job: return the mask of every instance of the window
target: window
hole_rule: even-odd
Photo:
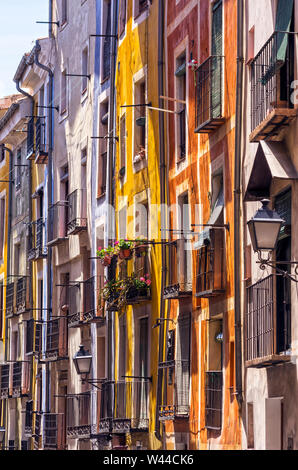
[[[134,16],[135,18],[145,11],[147,8],[148,4],[147,0],[134,0]]]
[[[110,56],[111,48],[111,37],[108,36],[111,35],[111,0],[103,0],[103,30],[106,37],[103,38],[102,47],[102,80],[106,80],[110,74],[110,64],[111,54]]]
[[[2,337],[3,318],[3,317],[4,309],[3,311],[4,303],[4,290],[3,281],[1,281],[0,284],[0,337]]]
[[[134,109],[134,119],[135,117],[134,126],[134,163],[136,164],[140,162],[146,158],[146,106],[142,106],[142,104],[146,104],[146,86],[145,77],[139,81],[135,83],[134,90],[134,103],[141,106],[136,106]]]
[[[149,337],[149,326],[148,317],[146,317],[137,319],[137,339],[138,337],[136,364],[136,375],[144,380],[140,380],[134,384],[134,418],[140,423],[144,420],[148,420],[148,382],[144,379],[149,377],[148,357]]]
[[[18,190],[20,189],[21,185],[21,156],[22,158],[21,148],[17,150],[16,167],[16,176],[15,189]]]
[[[126,13],[127,1],[125,0],[120,0],[120,9],[119,26],[119,30],[120,36],[125,32],[126,20]]]
[[[60,113],[61,115],[65,113],[67,109],[67,91],[68,93],[67,86],[67,82],[66,69],[64,69],[61,75],[61,88],[60,107]]]
[[[176,131],[177,139],[177,158],[178,162],[186,157],[186,103],[177,102],[177,110],[178,114],[176,118],[177,120],[176,126],[177,132]],[[186,54],[184,51],[176,60],[176,69],[175,73],[176,81],[176,99],[186,102],[186,86],[187,82],[186,65]]]
[[[179,249],[177,253],[178,259],[177,265],[179,265],[179,274],[181,286],[184,286],[183,291],[192,290],[191,261],[192,263],[191,248],[191,236],[188,234],[190,230],[190,209],[189,202],[188,193],[184,193],[178,197],[178,204],[180,216],[179,221],[180,229],[182,233],[181,241],[179,245]]]
[[[107,168],[107,139],[98,139],[98,173],[97,194],[97,198],[101,197],[105,194],[106,190]],[[106,136],[108,133],[109,104],[109,103],[108,99],[100,104],[99,113],[99,118],[98,135],[102,137]]]
[[[222,79],[221,75],[222,71],[220,59],[216,58],[222,56],[223,46],[223,28],[222,19],[223,13],[222,4],[222,0],[219,0],[213,4],[212,11],[212,27],[211,50],[211,55],[215,57],[213,64],[213,72],[211,84],[212,117],[217,117],[221,116],[221,95]]]
[[[85,48],[82,52],[82,94],[86,93],[88,82],[88,48]]]
[[[220,430],[222,422],[222,384],[223,379],[222,375],[223,361],[223,343],[222,339],[223,329],[223,325],[222,314],[217,318],[208,319],[208,368],[206,374],[206,402],[205,406],[206,416],[206,427],[209,429]]]
[[[3,198],[0,198],[0,259],[3,259],[4,257],[4,249],[5,229],[5,211],[6,201],[5,197],[1,197]]]
[[[123,114],[120,119],[120,164],[119,177],[123,178],[125,174],[126,160],[126,137],[127,139],[126,132],[126,116],[127,115]]]
[[[290,349],[291,345],[291,280],[283,277],[284,276],[276,276],[276,302],[277,316],[276,320],[277,336],[277,352],[279,353]],[[291,261],[291,190],[287,190],[275,198],[275,210],[285,222],[282,227],[280,232],[276,250],[276,261]],[[278,264],[279,268],[286,271],[290,270],[289,265],[285,264],[286,265]]]
[[[177,392],[176,401],[176,415],[181,415],[188,414],[189,410],[189,396],[190,374],[190,349],[191,327],[191,314],[183,314],[178,317],[177,340],[177,346],[175,364],[175,379]]]
[[[63,26],[67,21],[67,2],[68,4],[67,0],[62,0],[61,3],[61,26]]]
[[[135,218],[135,234],[136,238],[141,238],[148,239],[149,231],[149,208],[148,203],[147,201],[136,205]]]

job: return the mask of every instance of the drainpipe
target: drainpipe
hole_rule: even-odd
[[[8,216],[7,239],[7,256],[6,264],[7,266],[6,273],[7,279],[10,275],[11,250],[11,245],[10,241],[11,237],[12,213],[12,187],[13,183],[12,182],[13,158],[13,151],[4,145],[3,148],[5,150],[9,153],[9,183],[8,206]],[[4,358],[5,362],[7,361],[8,349],[7,340],[8,342],[8,323],[6,319],[5,324],[5,339]]]
[[[160,96],[164,96],[164,0],[159,0],[158,13],[158,84],[159,108],[162,109],[164,104]],[[164,136],[164,114],[161,110],[159,113],[159,146],[160,168],[160,201],[161,207],[165,208],[166,196],[165,192],[166,170]],[[162,388],[162,377],[158,370],[157,378],[156,401],[155,428],[155,434],[157,439],[161,440],[159,414],[159,406],[161,402]],[[164,317],[165,302],[163,298],[163,292],[165,284],[166,270],[166,248],[164,244],[161,245],[162,254],[161,259],[162,263],[161,278],[160,307],[160,317]],[[165,322],[161,322],[159,329],[159,340],[158,363],[163,362],[164,346],[164,328]],[[165,228],[165,212],[164,209],[161,213],[161,226]]]
[[[49,210],[53,203],[53,114],[54,110],[49,107],[48,118],[48,178],[47,190],[48,194],[47,197],[48,205],[47,230],[48,240],[51,239],[52,229],[53,229],[49,215]],[[47,303],[46,320],[48,321],[51,316],[52,306],[52,248],[48,246],[47,259]],[[39,62],[39,56],[41,49],[41,47],[38,40],[36,41],[35,50],[34,61],[37,66],[48,73],[49,77],[49,81],[48,106],[53,106],[53,96],[54,76],[52,70],[47,66]],[[50,412],[50,377],[49,364],[46,364],[46,411]],[[52,31],[50,26],[49,29],[49,34],[52,38]],[[50,12],[52,12],[51,4],[50,0]]]
[[[240,276],[241,270],[241,257],[240,253],[241,245],[240,222],[241,200],[241,157],[243,110],[243,96],[242,92],[243,86],[243,69],[244,69],[243,46],[244,23],[243,16],[243,0],[237,0],[237,66],[236,89],[236,115],[235,134],[234,189],[234,293],[235,333],[235,360],[236,382],[236,396],[240,409],[243,401],[242,386],[242,348],[241,325],[241,280]]]
[[[110,88],[109,109],[109,113],[108,136],[115,136],[115,126],[116,122],[115,117],[115,73],[117,49],[117,40],[116,36],[117,32],[118,6],[118,0],[113,0],[112,33],[112,46],[110,62]],[[108,237],[111,238],[112,228],[114,221],[112,218],[111,209],[115,207],[114,172],[113,174],[115,155],[115,139],[109,139],[108,148],[108,183],[107,188],[108,210],[108,217],[107,221]],[[108,348],[108,356],[107,365],[108,363],[107,377],[108,381],[114,381],[115,374],[114,369],[115,347],[114,342],[115,312],[108,312],[107,324]],[[113,276],[114,270],[113,266],[108,276]],[[109,387],[110,394],[113,394],[113,387]],[[110,396],[110,403],[114,403],[113,396]]]

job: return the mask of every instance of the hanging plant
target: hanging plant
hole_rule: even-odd
[[[113,256],[117,255],[118,254],[118,250],[115,247],[111,246],[106,247],[108,248],[103,248],[99,247],[97,251],[97,255],[100,259],[103,265],[105,266],[109,266],[111,263]]]
[[[127,240],[122,239],[118,242],[119,254],[119,258],[122,259],[130,259],[132,255],[132,252],[133,242],[131,242]]]

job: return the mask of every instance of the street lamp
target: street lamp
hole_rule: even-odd
[[[73,360],[76,370],[79,375],[83,375],[87,376],[90,373],[92,361],[92,356],[89,352],[89,351],[85,350],[83,345],[79,345],[79,349],[76,353],[73,358]]]
[[[248,226],[250,234],[252,245],[255,252],[259,252],[263,250],[268,251],[272,251],[276,248],[278,240],[279,233],[282,225],[285,221],[274,211],[269,209],[268,205],[270,201],[267,199],[262,199],[262,208],[259,209],[254,216],[248,223]]]

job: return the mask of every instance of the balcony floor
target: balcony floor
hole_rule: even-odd
[[[288,362],[292,359],[290,355],[285,355],[273,354],[271,355],[262,357],[247,361],[245,363],[246,368],[256,368],[269,367],[275,364],[284,363]]]
[[[297,109],[281,108],[274,108],[267,116],[251,133],[249,137],[250,142],[260,142],[261,140],[270,141],[282,141],[287,127],[297,116]]]

